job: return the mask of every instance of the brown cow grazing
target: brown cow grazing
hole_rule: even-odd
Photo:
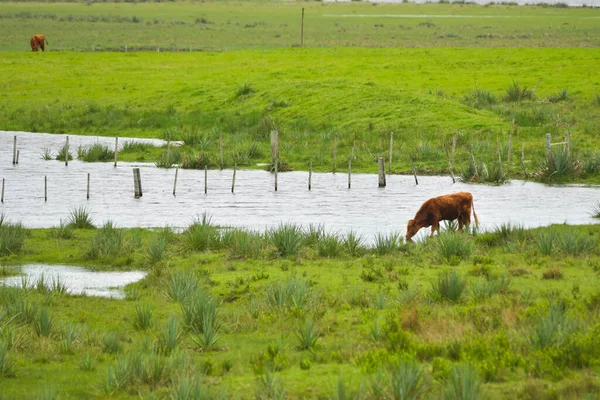
[[[459,193],[444,195],[427,200],[420,208],[413,219],[409,220],[407,227],[406,242],[412,241],[411,238],[422,228],[431,226],[431,238],[436,230],[439,232],[439,221],[446,220],[452,221],[458,219],[458,229],[462,230],[463,226],[470,224],[471,220],[470,215],[472,210],[477,227],[479,224],[478,219],[474,209],[472,195],[468,192],[459,192]]]
[[[40,47],[42,51],[45,51],[45,44],[49,44],[44,35],[37,34],[32,36],[30,42],[32,50],[33,51],[37,52]]]

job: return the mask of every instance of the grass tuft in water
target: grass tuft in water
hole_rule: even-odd
[[[107,146],[99,143],[93,143],[95,144],[86,147],[80,146],[78,147],[77,152],[78,159],[87,162],[106,162],[114,160],[114,151]]]
[[[90,211],[85,207],[80,207],[72,210],[69,217],[68,221],[68,225],[74,228],[81,229],[91,229],[95,227],[90,216]]]

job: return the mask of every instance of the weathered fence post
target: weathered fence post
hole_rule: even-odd
[[[337,133],[338,132],[334,133],[333,144],[333,173],[336,173],[337,163]]]
[[[204,181],[205,185],[204,186],[204,193],[207,194],[207,166],[205,163],[204,173],[205,171],[204,178],[205,178]]]
[[[89,200],[90,196],[90,173],[88,173],[87,176],[87,188],[86,199]]]
[[[389,173],[392,173],[392,166],[393,148],[393,132],[390,132],[390,137],[389,156]]]
[[[474,156],[473,151],[472,145],[469,146],[469,147],[472,164],[472,166],[474,170],[474,176],[478,176],[478,172],[477,167]]]
[[[69,156],[69,136],[66,136],[65,151],[65,166],[68,166]]]
[[[523,140],[522,143],[522,147],[521,162],[523,170],[525,177],[528,177],[528,175],[525,164],[525,154],[524,149],[525,151],[525,144]]]
[[[47,176],[44,176],[44,197],[46,203],[47,201]]]
[[[223,168],[224,163],[223,152],[223,144],[222,137],[222,133],[219,129],[219,143],[220,161],[220,170],[224,169]]]
[[[173,194],[175,197],[176,193],[176,188],[178,173],[178,169],[180,168],[176,168],[175,178],[174,179]]]
[[[507,177],[508,177],[510,173],[511,163],[512,140],[513,131],[511,131],[510,130],[508,144],[507,164]],[[513,121],[513,129],[514,131],[514,119]]]
[[[233,174],[232,181],[232,185],[231,192],[234,193],[235,183],[236,174],[237,164],[234,164]]]
[[[133,168],[134,184],[134,198],[138,198],[142,197],[142,189],[141,180],[140,169],[138,168]]]
[[[352,157],[349,157],[348,162],[348,189],[352,188],[351,187],[351,183],[352,165]]]
[[[278,189],[278,159],[275,160],[274,173],[274,190],[277,191]]]
[[[570,156],[571,145],[570,144],[570,132],[568,129],[565,134],[565,140],[567,152],[567,155]],[[18,156],[17,159],[18,160]],[[16,162],[18,163],[18,161]]]
[[[301,30],[301,47],[303,47],[304,43],[304,13],[305,9],[303,7],[302,9],[302,13]]]
[[[378,182],[378,187],[386,187],[385,166],[385,161],[384,157],[379,157],[378,160],[378,173],[379,177]]]
[[[127,54],[128,50],[128,46],[126,43],[125,47],[125,51]]]
[[[546,135],[546,153],[549,154],[551,153],[551,135],[552,134],[548,133]]]
[[[503,175],[503,170],[501,158],[501,152],[498,140],[496,144],[497,146],[497,150],[498,160],[500,171],[500,175],[503,179],[504,173]]]
[[[415,181],[416,185],[418,185],[418,181],[415,168],[414,165],[414,163],[412,155],[410,155],[411,166]]]
[[[453,166],[450,158],[449,153],[447,146],[444,146],[445,151],[447,156],[449,167],[450,172],[453,183],[455,183],[455,177],[453,171]]]
[[[2,181],[2,185],[1,196],[0,201],[1,199],[1,203],[4,203],[4,199],[5,185],[5,178],[3,178]]]
[[[279,145],[278,136],[278,132],[276,129],[271,131],[271,163],[278,162],[279,158]]]
[[[457,139],[456,136],[456,132],[453,133],[452,142],[452,151],[451,156],[452,156],[451,160],[453,165],[455,158],[455,152]]]
[[[309,192],[311,190],[312,174],[312,159],[310,159],[309,164],[309,169],[308,184],[308,188]]]
[[[19,160],[20,150],[17,150],[16,162],[17,166],[19,164]]]
[[[115,169],[117,167],[118,157],[118,136],[116,136],[115,139],[115,143],[114,160],[114,165]]]
[[[171,136],[169,130],[168,132],[167,149],[167,158],[166,163],[168,168],[169,166],[169,169],[171,165],[170,162],[170,158]]]
[[[17,137],[15,134],[13,144],[13,165],[16,165],[16,161],[17,147]]]

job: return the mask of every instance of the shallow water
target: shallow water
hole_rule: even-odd
[[[125,294],[123,288],[127,285],[138,281],[146,276],[146,272],[137,271],[117,272],[98,272],[92,271],[79,267],[56,265],[28,264],[21,267],[21,275],[0,279],[0,284],[4,284],[10,286],[22,286],[24,278],[29,286],[34,286],[43,276],[47,287],[51,286],[53,282],[58,282],[66,287],[69,294],[85,294],[89,296],[95,296],[113,298],[124,298]]]
[[[579,224],[600,223],[598,219],[591,218],[590,213],[600,197],[600,187],[573,185],[552,186],[516,180],[501,186],[476,185],[453,183],[449,177],[419,177],[419,186],[415,185],[413,176],[392,175],[387,177],[387,187],[379,189],[376,174],[352,174],[352,187],[349,191],[347,173],[313,173],[312,190],[307,190],[308,172],[279,173],[278,192],[274,192],[273,175],[265,171],[249,170],[237,171],[235,194],[231,193],[232,170],[208,170],[208,194],[204,195],[204,171],[179,170],[176,196],[172,195],[175,170],[159,169],[148,163],[121,163],[114,169],[112,163],[85,163],[75,160],[65,167],[63,162],[41,160],[40,155],[43,148],[58,149],[64,142],[64,136],[17,133],[20,152],[19,166],[12,166],[12,143],[14,133],[0,132],[0,178],[6,178],[5,200],[0,209],[10,220],[32,228],[56,226],[69,218],[71,211],[78,207],[87,207],[97,226],[111,220],[119,227],[186,227],[197,217],[206,212],[216,224],[243,227],[262,231],[283,222],[323,224],[328,231],[343,233],[353,230],[363,235],[368,243],[372,243],[377,233],[405,232],[406,224],[427,198],[460,191],[470,191],[474,197],[474,205],[483,229],[491,229],[503,223],[521,224],[528,228],[558,223]],[[140,199],[133,199],[133,166],[140,166],[143,195]],[[95,142],[96,138],[70,136],[70,142],[85,145]],[[87,172],[91,173],[91,198],[86,200]],[[48,176],[48,201],[44,202],[44,175]],[[113,144],[113,138],[99,138]]]
[[[600,0],[468,0],[468,2],[483,5],[493,3],[499,4],[504,3],[508,3],[522,5],[553,4],[566,4],[569,6],[585,6],[600,7]],[[375,3],[404,3],[404,0],[363,0],[365,1]],[[425,3],[440,3],[436,0],[409,0],[410,3],[424,4]],[[323,0],[326,2],[349,2],[354,0]],[[450,3],[460,2],[454,0],[450,0]]]

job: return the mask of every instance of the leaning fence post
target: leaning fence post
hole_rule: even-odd
[[[528,175],[525,164],[525,154],[524,149],[525,151],[525,144],[523,140],[522,143],[522,147],[521,162],[523,170],[525,177],[528,177]]]
[[[141,182],[140,169],[138,168],[133,168],[134,184],[134,198],[138,198],[142,197],[142,187]]]
[[[384,157],[379,157],[378,160],[378,173],[379,177],[378,182],[378,187],[384,187],[386,186],[385,167],[385,161]]]
[[[393,132],[390,132],[390,138],[389,157],[389,173],[393,172],[392,171],[392,166],[393,148]]]
[[[333,173],[337,172],[336,171],[337,163],[337,133],[338,132],[334,133],[333,144]]]
[[[348,189],[352,188],[351,187],[351,183],[352,165],[352,157],[349,157],[348,162]]]
[[[2,185],[1,196],[0,201],[1,199],[1,203],[4,203],[4,199],[5,185],[5,178],[3,178],[2,181]]]
[[[17,150],[16,164],[18,165],[19,164],[19,160],[20,150]]]
[[[115,139],[115,143],[114,160],[114,165],[115,169],[117,167],[118,155],[118,136],[116,136]]]
[[[552,134],[548,133],[546,135],[546,153],[549,154],[551,153],[551,135]]]
[[[412,155],[410,155],[411,166],[415,181],[416,185],[418,185],[418,181],[415,168],[414,165],[414,163]]]
[[[16,163],[17,145],[17,137],[15,134],[13,144],[13,165],[17,164]]]
[[[44,197],[46,203],[47,201],[47,176],[44,176]]]
[[[65,166],[68,166],[69,152],[69,136],[66,136],[65,151]]]
[[[309,192],[311,190],[312,174],[312,159],[310,159],[309,164],[309,169],[308,184],[308,188]]]
[[[176,188],[178,173],[178,169],[180,168],[176,168],[175,178],[174,179],[173,194],[175,197],[176,193]]]
[[[278,189],[278,159],[275,160],[274,171],[274,190],[277,191]]]
[[[565,134],[565,140],[567,152],[567,155],[570,156],[570,136],[570,132],[568,129]],[[18,160],[18,156],[17,159]],[[18,161],[16,162],[18,163]]]
[[[90,197],[90,173],[88,173],[87,176],[87,192],[86,197],[88,201]]]
[[[444,147],[448,161],[449,167],[450,172],[453,183],[455,183],[455,176],[454,176],[452,163],[450,158],[449,153],[447,146],[444,146]]]
[[[233,174],[232,181],[232,185],[231,192],[234,193],[235,183],[236,174],[237,164],[234,164]]]

